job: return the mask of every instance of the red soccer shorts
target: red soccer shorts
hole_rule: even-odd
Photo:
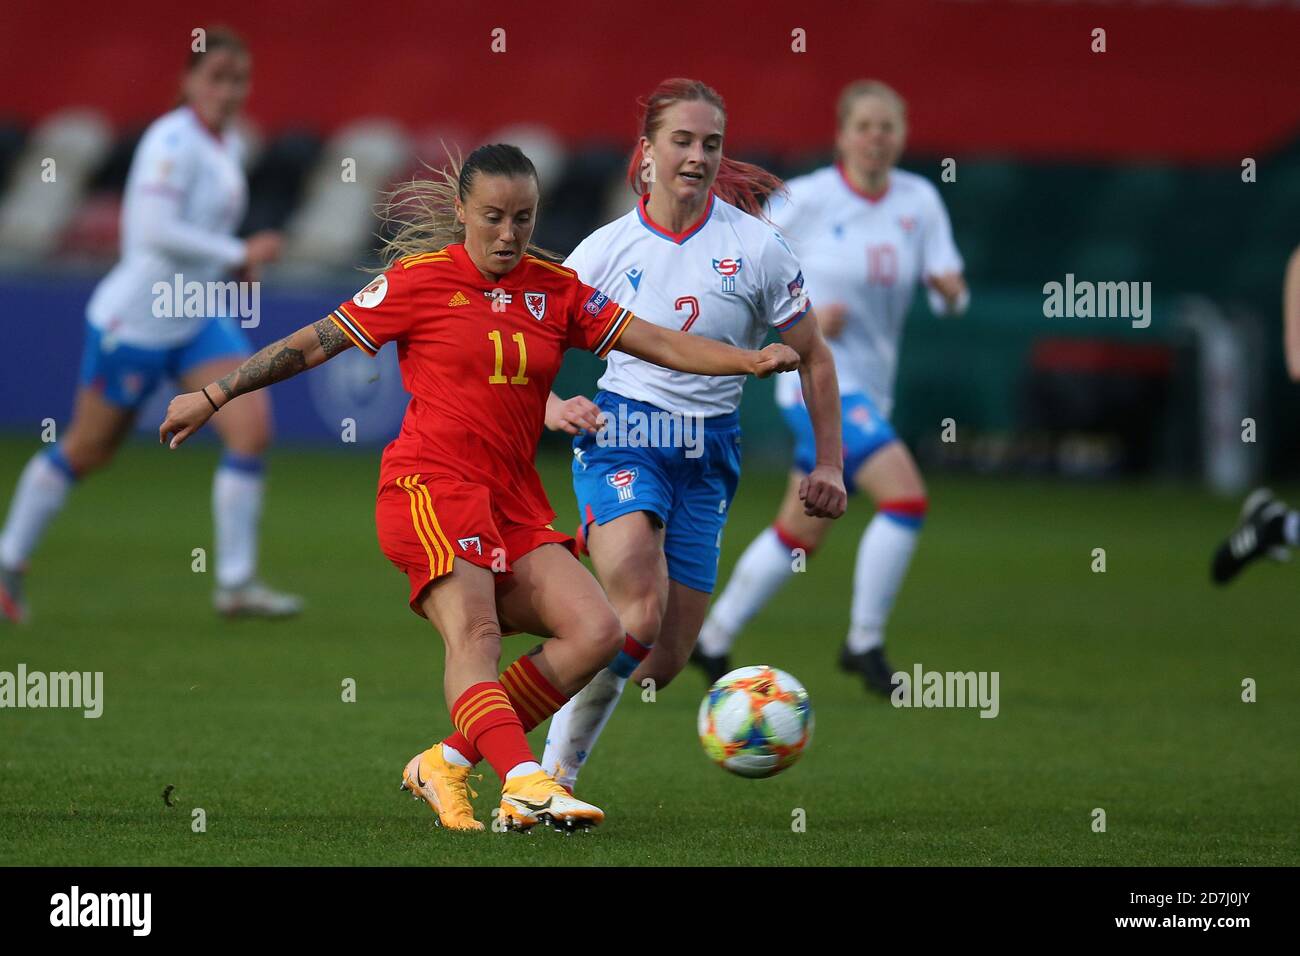
[[[509,573],[513,562],[545,543],[560,543],[576,554],[574,538],[547,525],[520,524],[506,519],[493,504],[493,491],[479,484],[413,475],[396,478],[380,488],[376,504],[376,524],[381,549],[393,564],[408,576],[410,583],[409,603],[413,611],[423,617],[420,600],[429,583],[451,572],[456,561],[465,561],[503,575]]]

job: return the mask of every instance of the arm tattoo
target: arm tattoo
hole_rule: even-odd
[[[229,399],[286,379],[307,368],[303,351],[290,346],[291,335],[263,349],[247,360],[234,371],[218,381],[218,385]]]
[[[337,324],[331,318],[327,317],[317,321],[313,326],[326,359],[330,358],[352,345],[351,341],[345,336]]]
[[[309,368],[304,350],[291,346],[297,332],[260,351],[216,383],[225,395],[226,400],[286,379]],[[312,326],[320,345],[324,359],[328,359],[353,345],[333,320],[327,317],[316,322]]]

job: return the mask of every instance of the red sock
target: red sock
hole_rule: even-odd
[[[779,541],[784,547],[791,551],[801,549],[808,558],[812,555],[816,548],[808,543],[800,540],[775,521],[771,526]]]
[[[526,655],[516,660],[501,676],[501,683],[520,718],[524,731],[529,732],[544,722],[565,704],[568,698],[552,685],[536,666],[531,657]]]
[[[514,662],[501,676],[501,684],[512,706],[518,715],[525,734],[540,725],[562,707],[569,700],[545,678],[529,656],[525,655]],[[478,763],[483,757],[463,733],[455,732],[441,743],[454,749],[472,763]]]
[[[465,736],[458,731],[456,731],[441,741],[441,745],[452,748],[472,764],[476,764],[481,761],[482,756],[473,746]]]
[[[452,720],[458,731],[469,743],[471,749],[485,757],[503,781],[510,770],[521,763],[536,760],[526,740],[521,722],[500,683],[496,681],[485,681],[474,684],[464,692],[451,709]]]

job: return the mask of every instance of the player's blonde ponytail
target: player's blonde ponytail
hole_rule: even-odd
[[[517,176],[530,176],[541,186],[534,165],[518,147],[507,144],[493,144],[478,147],[464,160],[448,152],[448,163],[440,169],[425,164],[430,176],[399,184],[383,194],[376,211],[382,223],[381,236],[388,235],[379,253],[385,270],[402,257],[436,251],[465,240],[465,226],[457,220],[455,209],[457,197],[463,203],[467,202],[478,174]],[[531,243],[527,252],[553,261],[562,258]]]
[[[448,245],[464,241],[465,226],[458,222],[455,213],[458,180],[461,173],[461,159],[449,157],[448,165],[440,169],[424,164],[429,176],[401,183],[384,193],[376,211],[382,223],[381,238],[384,233],[389,234],[379,253],[385,270],[402,257],[440,250]]]

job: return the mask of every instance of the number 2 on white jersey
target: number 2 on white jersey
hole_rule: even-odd
[[[693,296],[688,295],[678,297],[674,304],[674,309],[679,312],[685,307],[689,309],[689,314],[681,329],[684,333],[689,330],[699,316],[700,309],[698,300]]]

